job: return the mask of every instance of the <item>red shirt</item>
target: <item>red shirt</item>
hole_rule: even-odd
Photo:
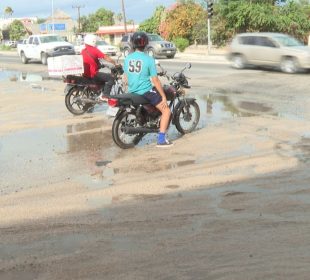
[[[91,46],[89,45],[85,45],[85,47],[81,52],[82,58],[83,56],[84,72],[84,76],[91,78],[92,78],[95,76],[99,69],[97,63],[97,62],[99,58],[103,58],[104,59],[106,57],[104,53],[103,53],[96,47]],[[87,49],[87,53],[86,51]]]

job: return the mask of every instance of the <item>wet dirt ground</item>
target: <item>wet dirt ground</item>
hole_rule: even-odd
[[[194,133],[181,137],[172,127],[168,133],[174,142],[174,148],[165,151],[156,149],[154,134],[148,137],[132,150],[119,150],[110,137],[113,118],[106,116],[106,106],[97,107],[94,113],[77,117],[71,115],[64,106],[63,83],[58,80],[41,79],[32,73],[27,80],[18,72],[2,72],[0,79],[0,218],[0,279],[307,279],[310,274],[310,223],[309,169],[310,147],[309,74],[287,75],[274,71],[251,70],[232,71],[217,79],[201,75],[190,80],[193,87],[190,92],[198,100],[201,110],[201,120],[198,128]]]

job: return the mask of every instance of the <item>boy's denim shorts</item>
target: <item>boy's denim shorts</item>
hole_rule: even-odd
[[[143,97],[144,97],[154,106],[158,105],[162,100],[162,98],[158,91],[157,91],[155,87],[152,88],[152,89],[144,94],[143,93]]]

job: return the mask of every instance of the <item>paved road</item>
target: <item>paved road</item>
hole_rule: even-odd
[[[309,74],[288,75],[276,71],[250,70],[237,71],[222,63],[193,63],[190,74],[191,92],[198,98],[201,110],[201,122],[197,132],[181,137],[171,134],[176,142],[173,150],[159,151],[148,142],[135,149],[124,151],[117,150],[111,138],[111,119],[107,119],[100,107],[95,113],[73,118],[65,109],[62,90],[64,85],[59,81],[42,81],[42,88],[33,88],[26,83],[13,82],[1,82],[0,128],[3,132],[0,137],[0,233],[0,279],[181,279],[267,279],[308,279],[310,274],[310,244],[309,240],[310,220],[309,170],[310,154],[310,128]],[[39,72],[47,68],[39,64],[22,65],[14,61],[14,69]],[[176,60],[162,60],[162,64],[171,70],[177,69],[185,62]],[[216,71],[219,78],[212,76]]]
[[[158,59],[159,63],[170,73],[173,73],[182,69],[186,64],[190,62],[192,64],[192,68],[188,72],[190,77],[199,77],[203,76],[214,77],[226,75],[236,73],[236,70],[232,69],[229,64],[224,55],[213,55],[185,54],[179,54],[173,59]],[[26,65],[22,64],[19,58],[16,53],[0,52],[0,56],[2,67],[5,68],[12,69],[26,73],[38,73],[46,77],[48,76],[47,70],[47,66],[43,65],[39,62],[33,61]],[[123,59],[120,59],[121,64],[122,63]]]

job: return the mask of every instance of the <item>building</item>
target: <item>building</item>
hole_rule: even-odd
[[[0,29],[2,30],[7,29],[10,24],[15,20],[18,20],[22,22],[24,21],[34,23],[36,23],[38,19],[37,17],[31,17],[15,18],[12,17],[8,18],[0,18]]]
[[[44,33],[42,34],[50,33],[54,33],[59,35],[65,38],[69,41],[71,42],[75,41],[75,34],[78,27],[78,25],[77,21],[73,20],[69,15],[62,11],[58,9],[54,12],[53,16],[48,17],[45,22],[39,25],[39,33]]]
[[[23,23],[24,26],[28,24],[32,25],[37,23],[37,17],[17,18],[9,17],[11,18],[0,18],[0,39],[7,40],[9,40],[9,35],[8,28],[13,21],[17,20]],[[26,31],[28,32],[27,28]]]
[[[99,27],[99,28],[96,33],[99,36],[105,39],[105,41],[106,41],[113,45],[117,45],[119,44],[121,40],[123,35],[126,33],[124,25],[120,24],[118,25],[109,26],[105,26]],[[137,31],[139,26],[140,25],[132,24],[128,24],[127,26],[126,24],[127,33],[131,33]]]
[[[69,15],[64,12],[60,10],[56,10],[53,16],[48,17],[44,23],[39,24],[37,23],[38,19],[36,18],[10,18],[0,19],[0,29],[3,30],[7,29],[10,24],[15,20],[18,20],[22,22],[28,35],[37,34],[55,33],[61,36],[67,40],[71,42],[75,41],[75,32],[78,26],[77,21],[73,20]]]

